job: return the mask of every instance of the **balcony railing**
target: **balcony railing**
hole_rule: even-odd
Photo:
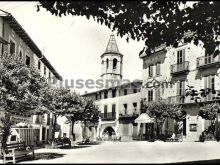
[[[192,103],[196,103],[196,98],[195,96],[193,100],[192,97],[188,96],[187,97],[181,96],[171,96],[167,98],[167,102],[171,104],[185,104]],[[200,100],[198,97],[197,102],[202,102],[211,101],[220,100],[220,97],[215,94],[210,94],[205,97],[200,97]]]
[[[178,64],[171,65],[171,74],[185,73],[189,71],[189,61],[185,61],[185,62]]]
[[[190,96],[185,97],[184,95],[180,96],[180,95],[176,96],[171,96],[167,98],[168,103],[173,104],[181,104],[190,103],[194,103],[195,101],[196,100],[192,100]]]
[[[135,117],[139,116],[139,113],[138,112],[134,112],[132,113],[127,114],[121,113],[119,113],[119,117],[127,118],[131,117]]]
[[[206,56],[198,57],[197,60],[197,68],[201,68],[210,66],[214,66],[216,64],[220,64],[220,59],[219,58],[215,58],[211,55],[212,56]]]
[[[115,120],[116,118],[116,113],[114,112],[111,112],[107,113],[101,113],[101,119],[104,120]]]

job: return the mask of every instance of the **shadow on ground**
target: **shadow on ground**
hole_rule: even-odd
[[[83,148],[92,147],[88,145],[76,145],[78,146],[65,147],[61,147],[58,149],[78,149]]]
[[[63,156],[67,154],[54,153],[50,153],[46,152],[44,153],[35,153],[35,158],[33,159],[30,157],[24,160],[18,161],[19,162],[27,161],[42,160],[50,160],[58,158],[65,157]]]
[[[104,142],[99,141],[97,142],[98,141],[94,142],[91,142],[87,143],[79,142],[76,144],[81,145],[99,145]]]
[[[168,163],[171,164],[220,164],[220,159],[214,159],[212,160],[206,160],[192,161],[184,162],[172,163]]]

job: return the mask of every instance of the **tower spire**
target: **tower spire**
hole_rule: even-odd
[[[114,34],[112,34],[111,33],[110,38],[105,51],[101,56],[102,63],[101,61],[102,72],[101,77],[105,80],[111,79],[112,80],[121,80],[122,78],[122,74],[123,60],[123,56],[119,51],[115,38]]]
[[[114,34],[112,33],[110,36],[110,38],[107,46],[106,49],[105,53],[110,52],[119,53],[119,51],[115,38]]]

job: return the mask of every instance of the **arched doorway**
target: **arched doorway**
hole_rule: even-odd
[[[115,130],[110,126],[109,126],[105,128],[102,133],[102,136],[105,141],[109,141],[114,140],[114,138],[116,135]]]

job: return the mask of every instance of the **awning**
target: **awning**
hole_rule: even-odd
[[[142,113],[137,119],[136,118],[134,122],[137,123],[154,123],[154,119],[149,117],[149,115],[145,113]]]
[[[9,44],[9,43],[0,36],[0,43],[5,44]]]

